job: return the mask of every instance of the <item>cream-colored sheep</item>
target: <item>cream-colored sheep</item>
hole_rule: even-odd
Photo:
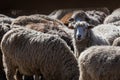
[[[119,70],[120,66],[120,47],[112,46],[93,46],[89,48],[82,52],[78,60],[80,69],[80,79],[78,80],[120,80],[120,68]]]

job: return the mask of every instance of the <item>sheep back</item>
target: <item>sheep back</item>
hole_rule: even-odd
[[[117,26],[109,24],[101,24],[103,25],[99,25],[92,29],[93,34],[92,32],[91,36],[93,41],[92,42],[93,46],[95,44],[104,45],[102,44],[108,45],[112,45],[112,44],[115,38],[116,39],[118,37],[120,37],[120,30],[119,26]]]

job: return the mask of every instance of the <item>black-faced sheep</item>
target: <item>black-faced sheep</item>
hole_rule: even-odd
[[[7,79],[10,80],[15,80],[14,77],[16,70],[19,70],[20,73],[27,75],[38,75],[42,74],[45,79],[46,80],[78,80],[79,78],[79,70],[77,61],[73,54],[73,53],[64,41],[59,36],[55,35],[47,34],[33,30],[26,28],[15,28],[6,33],[3,37],[1,43],[1,49],[3,53],[3,57],[4,65],[6,69],[5,72],[6,70]]]
[[[21,16],[15,19],[11,26],[15,25],[18,26],[23,26],[27,28],[34,29],[32,30],[40,31],[46,33],[55,35],[59,35],[62,39],[66,41],[66,42],[70,47],[72,51],[73,49],[72,39],[73,31],[71,31],[63,24],[58,20],[50,18],[49,17],[44,15],[40,15],[36,14],[36,15],[25,16]]]
[[[118,37],[120,37],[120,27],[118,26],[108,24],[104,25],[106,24],[99,25],[93,28],[92,27],[92,26],[85,22],[78,22],[73,26],[75,27],[74,32],[73,44],[74,46],[75,56],[78,58],[81,52],[86,48],[93,45],[112,45],[112,44],[115,38],[116,39]]]
[[[119,70],[120,66],[120,47],[112,46],[93,46],[91,47],[86,50],[82,52],[78,60],[80,71],[80,79],[78,80],[120,80],[120,68]]]
[[[110,14],[110,15],[105,18],[104,23],[105,24],[109,24],[109,23],[113,24],[117,26],[120,26],[120,8],[119,8],[115,10]]]

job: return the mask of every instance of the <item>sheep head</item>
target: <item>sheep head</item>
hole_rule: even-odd
[[[79,21],[75,23],[74,26],[75,30],[74,28],[74,39],[77,41],[81,41],[85,40],[88,36],[89,35],[89,31],[92,27],[93,29],[93,26],[84,21]]]

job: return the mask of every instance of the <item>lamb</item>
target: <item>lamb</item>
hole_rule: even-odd
[[[27,75],[38,75],[42,74],[45,79],[46,80],[78,80],[79,78],[79,70],[77,61],[73,54],[73,53],[64,41],[58,36],[40,32],[26,28],[14,28],[6,33],[3,37],[1,43],[1,49],[3,53],[3,57],[4,65],[7,77],[8,80],[15,80],[13,76],[15,75],[16,70],[19,70],[20,73]]]
[[[79,77],[80,79],[78,80],[120,80],[120,68],[119,70],[120,64],[120,47],[112,46],[93,46],[89,48],[82,52],[78,60],[79,65],[80,69],[80,77]]]
[[[80,54],[84,49],[85,51],[85,48],[95,45],[112,45],[112,44],[115,38],[116,39],[118,37],[120,37],[120,27],[118,26],[107,24],[106,25],[104,24],[99,25],[93,28],[93,26],[92,26],[86,22],[75,22],[77,23],[73,26],[75,27],[74,31],[74,35],[73,42],[75,54],[76,58],[78,58]]]
[[[15,19],[11,26],[11,27],[14,26],[21,26],[32,29],[38,31],[40,31],[46,33],[55,35],[59,35],[62,39],[66,41],[66,43],[70,46],[71,50],[73,50],[74,52],[72,41],[73,29],[72,31],[70,30],[63,24],[58,20],[49,18],[49,17],[45,15],[41,15],[35,14],[36,15],[25,16],[21,16]]]
[[[109,23],[113,24],[117,26],[120,26],[120,8],[119,8],[115,10],[110,14],[110,15],[105,18],[104,23],[105,24],[109,24]]]

